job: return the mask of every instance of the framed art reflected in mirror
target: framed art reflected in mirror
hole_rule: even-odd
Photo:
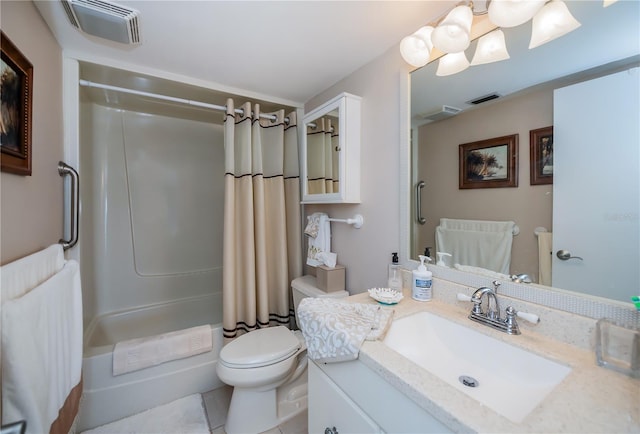
[[[553,126],[541,128],[530,131],[530,185],[553,184]]]
[[[459,145],[459,189],[518,187],[518,134],[506,136],[468,143]]]
[[[1,36],[0,91],[1,99],[0,122],[0,147],[1,171],[22,175],[31,175],[31,122],[32,94],[33,66],[8,38],[2,31]]]

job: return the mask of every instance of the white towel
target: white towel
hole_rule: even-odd
[[[514,228],[516,223],[512,222],[478,221],[466,220],[441,219],[441,225],[436,227],[436,251],[451,253],[453,262],[458,264],[484,268],[493,271],[505,274],[509,274]]]
[[[148,337],[133,339],[117,343],[114,348],[113,359],[113,375],[116,376],[129,372],[153,366],[169,361],[188,357],[213,350],[211,325],[204,325]]]
[[[308,235],[308,245],[307,264],[311,266],[316,266],[323,265],[325,260],[324,253],[330,253],[331,249],[331,231],[329,218],[326,213],[314,213],[308,217],[308,223],[304,233]]]
[[[70,260],[64,266],[61,271],[21,297],[2,302],[2,419],[4,424],[26,419],[28,433],[38,433],[49,432],[51,424],[56,418],[72,388],[80,382],[82,363],[82,305],[79,266],[77,262]]]
[[[464,265],[454,264],[454,268],[458,270],[478,274],[493,278],[506,280],[510,280],[510,276],[505,274],[492,271],[484,268]]]
[[[551,286],[552,282],[552,232],[541,232],[537,234],[538,240],[539,266],[538,284]]]
[[[64,264],[64,254],[61,244],[55,244],[45,249],[0,267],[0,282],[1,293],[0,300],[4,302],[18,298],[34,288],[61,270]]]
[[[306,342],[308,357],[322,363],[327,363],[354,360],[358,358],[360,348],[365,340],[375,340],[383,338],[391,322],[394,310],[371,304],[349,303],[328,298],[303,298],[298,308],[298,314],[299,324]]]

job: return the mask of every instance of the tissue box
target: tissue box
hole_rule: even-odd
[[[345,290],[345,279],[346,271],[344,266],[338,265],[334,268],[328,267],[323,265],[316,268],[317,287],[326,292],[333,292]]]

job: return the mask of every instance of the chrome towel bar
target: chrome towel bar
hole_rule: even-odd
[[[69,212],[70,220],[70,239],[66,241],[63,237],[59,241],[65,251],[73,247],[78,242],[79,222],[79,176],[77,171],[73,168],[65,163],[61,161],[58,164],[58,172],[61,177],[70,176],[71,180],[70,213]]]

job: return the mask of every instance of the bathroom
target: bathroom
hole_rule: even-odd
[[[375,152],[363,152],[361,162],[362,172],[361,203],[346,205],[322,205],[305,206],[305,213],[323,211],[340,218],[350,217],[357,213],[365,216],[366,224],[357,231],[345,225],[333,225],[334,248],[339,254],[339,262],[347,267],[347,287],[361,293],[367,288],[379,286],[386,281],[386,268],[390,252],[403,250],[406,226],[402,224],[404,217],[400,210],[403,197],[397,193],[405,188],[403,179],[409,175],[401,170],[401,160],[406,158],[395,144],[405,137],[404,124],[397,113],[409,112],[400,96],[406,94],[408,86],[407,74],[412,69],[402,61],[397,50],[397,43],[405,34],[401,34],[394,39],[394,46],[362,68],[344,78],[338,77],[307,99],[283,98],[277,102],[284,106],[303,106],[306,111],[344,91],[363,97],[363,132],[362,143]],[[28,2],[2,2],[2,28],[18,45],[22,46],[36,66],[41,65],[39,71],[47,69],[47,79],[62,85],[53,87],[44,82],[35,81],[41,95],[34,100],[34,111],[42,121],[34,129],[34,143],[41,143],[34,154],[34,176],[26,180],[2,173],[3,194],[2,259],[3,264],[57,241],[63,226],[60,181],[55,168],[58,160],[68,160],[69,150],[63,149],[64,135],[62,111],[63,101],[62,89],[73,79],[63,75],[66,59],[36,9]],[[415,20],[408,28],[417,28],[428,17],[438,16],[450,5],[440,5],[441,10]],[[29,32],[38,32],[37,43],[32,42],[19,23],[32,22]],[[234,89],[227,93],[250,94],[252,100],[261,99],[261,95]],[[17,228],[7,223],[19,220],[24,224]],[[55,145],[43,146],[56,136]],[[44,80],[40,75],[35,80]]]

